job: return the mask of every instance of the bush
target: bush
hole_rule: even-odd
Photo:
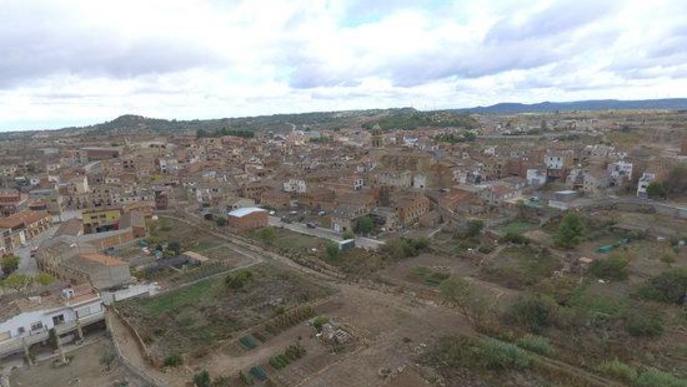
[[[35,281],[44,286],[53,283],[55,280],[55,278],[49,274],[45,273],[39,273],[34,279],[35,279]]]
[[[679,379],[672,375],[658,370],[652,369],[643,373],[637,378],[635,382],[635,386],[640,387],[655,387],[659,386],[664,387],[687,387],[687,380],[683,379]]]
[[[340,250],[338,245],[337,244],[333,242],[328,242],[325,249],[326,255],[328,259],[333,261],[337,259],[338,258],[340,254]]]
[[[577,215],[573,213],[568,213],[564,217],[554,238],[556,244],[561,247],[567,248],[571,248],[579,244],[584,237],[585,229],[582,219]]]
[[[524,349],[543,355],[550,355],[554,352],[552,347],[549,342],[548,338],[536,335],[528,334],[520,339],[517,343],[518,346]]]
[[[231,289],[238,290],[244,287],[246,283],[250,282],[253,277],[253,273],[249,270],[245,270],[234,274],[228,274],[225,278],[225,285]]]
[[[270,227],[267,227],[260,229],[257,233],[258,238],[268,245],[271,245],[276,239],[276,233],[274,229]]]
[[[226,218],[222,217],[223,216],[218,216],[215,220],[215,222],[218,227],[222,227],[226,226],[227,222]]]
[[[595,260],[590,266],[589,269],[590,274],[598,278],[621,281],[628,277],[627,267],[629,265],[627,260],[617,255],[614,255],[607,258]]]
[[[518,233],[512,232],[508,232],[501,238],[501,242],[508,243],[512,243],[522,245],[528,245],[529,243],[529,239],[522,235]]]
[[[350,231],[347,231],[342,234],[342,238],[345,240],[354,239],[355,237],[354,233]]]
[[[204,370],[197,373],[193,376],[193,385],[197,387],[210,387],[211,385],[211,380],[209,374],[207,370]]]
[[[164,366],[167,367],[177,367],[183,364],[183,359],[181,355],[177,354],[173,354],[168,356],[164,359]]]
[[[0,258],[0,266],[3,272],[7,275],[11,274],[17,270],[19,265],[20,259],[18,256],[12,255],[8,255]]]
[[[639,294],[644,298],[656,301],[668,303],[685,304],[685,296],[687,293],[687,269],[681,268],[667,271],[651,279],[640,289]]]
[[[652,313],[647,313],[644,311],[634,311],[628,313],[625,317],[625,329],[630,335],[638,337],[653,337],[660,336],[663,332],[663,323],[661,318]]]
[[[422,252],[426,250],[429,246],[429,241],[425,238],[416,239],[404,238],[400,238],[387,241],[382,249],[386,254],[396,259],[412,257],[418,256]]]
[[[319,332],[320,332],[324,324],[325,324],[329,322],[329,318],[325,316],[319,316],[314,319],[312,324],[315,329]]]
[[[526,295],[519,298],[510,308],[506,317],[530,332],[537,333],[542,331],[553,323],[556,314],[557,306],[553,300],[547,297],[543,296]]]
[[[630,383],[634,382],[638,375],[637,370],[627,364],[615,359],[615,360],[603,362],[598,368],[598,371],[615,379],[621,380],[626,383]]]
[[[495,370],[514,369],[523,369],[529,367],[530,363],[530,358],[525,352],[513,344],[490,338],[482,341],[481,346],[478,351],[481,360],[486,368]]]

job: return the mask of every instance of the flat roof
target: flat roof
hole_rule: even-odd
[[[248,207],[244,208],[240,208],[232,211],[228,213],[229,216],[238,217],[242,217],[253,213],[260,212],[267,212],[264,209],[256,207]]]

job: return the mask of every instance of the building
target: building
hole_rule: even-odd
[[[59,237],[41,245],[37,258],[38,269],[61,279],[75,283],[87,282],[99,290],[111,289],[120,287],[131,282],[132,278],[127,263],[115,257],[99,253],[94,245],[72,238]]]
[[[22,245],[26,244],[26,242],[35,238],[49,228],[51,223],[51,217],[46,211],[24,211],[11,215],[5,218],[0,218],[0,236],[2,239],[2,243],[0,243],[0,254],[7,254],[13,252]]]
[[[98,209],[86,210],[82,212],[83,225],[84,233],[88,234],[93,233],[116,230],[119,229],[119,222],[123,212],[121,208],[105,208],[103,209]]]
[[[18,191],[14,190],[7,190],[5,191],[0,191],[0,216],[8,216],[16,213],[20,211],[25,208],[27,201],[27,197]]]
[[[255,207],[251,207],[247,208],[242,208],[234,210],[228,213],[227,221],[229,226],[238,231],[246,231],[258,228],[266,227],[268,224],[268,212],[263,209]]]
[[[305,193],[307,190],[306,182],[304,180],[300,179],[293,179],[293,178],[283,183],[283,192]]]
[[[87,284],[83,284],[74,287],[70,286],[56,292],[52,292],[47,295],[38,295],[26,297],[7,299],[0,299],[0,358],[23,352],[27,357],[27,361],[32,362],[28,348],[34,344],[46,342],[50,339],[50,331],[54,329],[56,334],[60,336],[75,332],[79,338],[83,338],[83,328],[105,320],[104,307],[100,295],[94,288]]]
[[[644,172],[638,181],[636,194],[638,198],[646,199],[648,196],[647,189],[650,184],[656,180],[656,175],[653,173]]]
[[[405,226],[408,226],[418,222],[420,218],[430,210],[430,201],[426,196],[419,194],[414,194],[412,195],[405,195],[397,199],[394,207],[400,223]]]
[[[538,169],[527,169],[526,176],[527,184],[535,188],[542,187],[546,183],[547,179],[546,173]]]

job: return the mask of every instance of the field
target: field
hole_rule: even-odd
[[[207,279],[151,298],[126,301],[116,306],[133,325],[155,354],[163,358],[172,354],[204,352],[223,340],[231,339],[235,333],[273,317],[279,310],[287,310],[294,306],[316,300],[327,295],[329,291],[298,274],[292,272],[280,270],[270,265],[262,264],[230,274],[251,273],[250,278],[239,288],[233,288],[225,283],[225,276]]]

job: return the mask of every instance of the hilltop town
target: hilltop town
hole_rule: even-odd
[[[0,385],[23,386],[249,386],[511,386],[685,385],[687,378],[687,147],[687,110],[617,110],[504,113],[416,110],[407,108],[185,121],[124,116],[103,124],[50,131],[4,133],[0,143]]]

